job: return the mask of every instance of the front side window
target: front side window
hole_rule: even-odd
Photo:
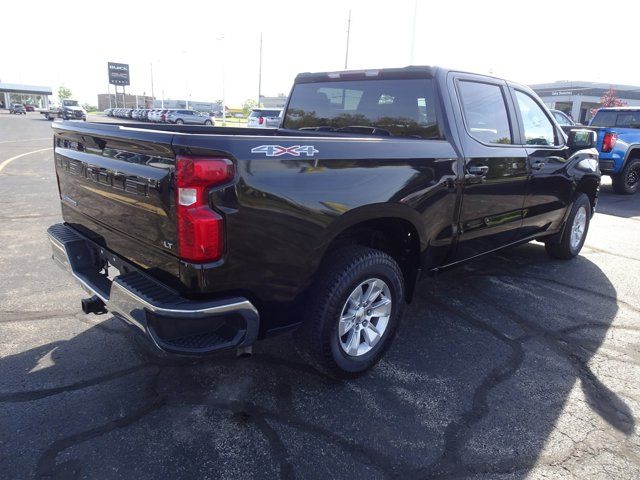
[[[459,82],[459,92],[462,104],[467,128],[470,135],[483,143],[504,144],[512,144],[513,142],[506,105],[502,92],[502,88],[498,85],[465,80]]]
[[[518,106],[522,118],[525,137],[525,143],[528,145],[557,145],[556,141],[555,130],[553,125],[537,102],[530,96],[523,92],[516,90],[515,92]]]
[[[334,132],[431,139],[441,138],[436,118],[434,85],[431,79],[372,79],[366,80],[331,81],[295,84],[283,124],[284,128],[291,129],[329,131]]]

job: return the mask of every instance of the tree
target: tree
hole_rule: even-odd
[[[615,90],[611,87],[608,91],[604,93],[600,99],[599,103],[599,107],[591,110],[591,116],[595,115],[599,108],[612,107],[618,107],[625,106],[626,102],[623,101],[618,98]]]
[[[243,104],[243,111],[247,116],[250,112],[254,108],[259,104],[253,99],[247,99]]]
[[[60,100],[72,98],[72,93],[70,89],[69,89],[64,86],[60,86],[58,90],[58,96]]]

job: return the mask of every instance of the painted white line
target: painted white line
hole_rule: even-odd
[[[2,172],[5,167],[13,161],[28,155],[50,150],[54,149],[52,147],[48,147],[48,148],[41,149],[24,153],[10,158],[0,163],[0,173]]]
[[[52,136],[48,137],[36,138],[17,140],[14,140],[0,141],[0,144],[11,143],[18,143],[34,141],[48,140],[52,140]]]

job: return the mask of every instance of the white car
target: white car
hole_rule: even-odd
[[[280,126],[283,109],[254,108],[248,118],[247,126],[257,128],[277,128]]]

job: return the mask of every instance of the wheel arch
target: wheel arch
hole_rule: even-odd
[[[421,217],[416,211],[407,206],[400,204],[376,204],[354,209],[344,214],[337,219],[330,228],[326,241],[323,246],[318,268],[322,265],[326,258],[338,248],[349,245],[361,245],[383,251],[395,259],[403,273],[405,284],[405,297],[407,301],[411,301],[417,279],[421,269],[420,261],[421,253],[426,247],[427,241],[423,236],[424,230]]]
[[[635,158],[640,158],[640,143],[634,143],[636,144],[631,144],[629,145],[626,153],[624,159],[621,170],[622,169],[623,169],[628,161]]]
[[[580,178],[576,186],[574,196],[575,197],[580,193],[584,193],[589,199],[591,206],[591,210],[592,216],[595,211],[598,199],[599,190],[600,182],[600,177],[593,175],[586,175]]]

